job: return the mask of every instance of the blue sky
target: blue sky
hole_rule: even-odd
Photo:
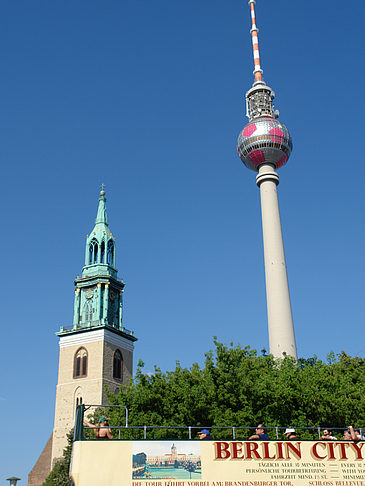
[[[58,360],[57,329],[72,324],[73,281],[83,266],[85,237],[93,227],[101,182],[105,182],[110,227],[117,240],[117,267],[126,284],[124,325],[136,333],[135,363],[142,358],[147,372],[156,364],[165,370],[173,369],[178,359],[184,367],[204,360],[204,353],[213,347],[212,336],[224,342],[268,349],[268,341],[259,196],[254,173],[246,169],[236,154],[237,135],[246,123],[243,93],[253,84],[249,8],[246,1],[188,0],[181,2],[163,0],[56,1],[1,1],[0,30],[1,55],[0,116],[3,218],[1,245],[2,264],[1,387],[2,439],[0,447],[0,483],[13,474],[25,480],[52,431]],[[264,79],[276,92],[275,105],[293,137],[294,149],[288,164],[280,170],[279,199],[298,352],[300,357],[325,356],[330,351],[364,355],[364,219],[363,80],[365,76],[363,26],[365,2],[257,0],[256,10]]]

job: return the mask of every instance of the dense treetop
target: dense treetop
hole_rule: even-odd
[[[174,371],[163,372],[156,366],[153,374],[143,373],[143,362],[139,362],[134,379],[120,390],[118,395],[109,394],[109,403],[124,405],[129,409],[129,425],[220,426],[252,426],[262,422],[268,426],[291,427],[329,426],[334,427],[365,426],[365,360],[357,357],[352,358],[343,352],[338,355],[329,352],[326,363],[316,358],[294,360],[290,356],[277,361],[263,349],[261,355],[248,347],[225,345],[214,339],[215,350],[206,352],[204,368],[194,363],[191,368],[182,368],[178,361]],[[112,425],[124,424],[124,410],[109,409]],[[168,433],[160,432],[155,437],[164,437]]]

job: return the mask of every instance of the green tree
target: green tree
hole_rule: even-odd
[[[225,345],[214,339],[215,349],[205,354],[204,368],[194,364],[190,369],[184,368],[177,362],[175,370],[164,373],[156,366],[153,374],[143,373],[143,362],[139,362],[134,380],[122,388],[118,395],[109,394],[109,403],[127,406],[129,413],[129,425],[137,425],[230,427],[234,426],[249,427],[261,422],[271,427],[324,427],[344,427],[350,424],[364,426],[365,422],[365,360],[357,357],[352,358],[343,352],[336,356],[331,352],[326,363],[316,357],[296,360],[288,356],[278,361],[264,351],[261,356],[249,347]],[[186,432],[176,429],[171,431],[163,430],[148,432],[149,438],[186,437]],[[124,411],[112,408],[108,411],[112,425],[124,425]],[[122,438],[141,438],[141,431],[127,431],[122,434]],[[237,432],[237,437],[247,438],[248,430]],[[302,438],[314,438],[313,433],[303,432]],[[221,438],[224,431],[220,431]]]

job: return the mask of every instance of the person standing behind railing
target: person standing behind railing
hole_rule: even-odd
[[[212,436],[210,434],[209,430],[205,429],[203,429],[197,433],[199,437],[199,440],[213,440]]]
[[[286,440],[300,440],[299,437],[296,436],[295,429],[293,428],[286,428],[284,435],[286,436]]]
[[[338,440],[337,438],[332,435],[332,431],[328,429],[324,429],[323,431],[323,435],[321,437],[322,440]]]
[[[359,430],[358,429],[354,429],[353,426],[350,425],[348,428],[348,432],[351,437],[352,440],[356,442],[363,440],[365,440],[364,436],[361,435]]]
[[[265,433],[265,428],[263,424],[259,424],[256,428],[256,434],[250,436],[248,440],[270,440],[269,436]]]
[[[93,430],[95,434],[98,439],[113,439],[113,436],[110,428],[109,427],[108,419],[103,416],[102,415],[99,419],[99,425],[94,425],[89,422],[84,418],[83,423],[88,427]]]

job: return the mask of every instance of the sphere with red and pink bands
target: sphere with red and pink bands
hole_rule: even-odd
[[[254,120],[244,127],[238,138],[238,147],[237,145],[238,154],[244,164],[250,169],[258,172],[260,165],[265,164],[272,164],[277,169],[283,166],[287,161],[290,155],[292,148],[292,140],[289,131],[285,125],[276,119],[269,117],[262,117]]]

